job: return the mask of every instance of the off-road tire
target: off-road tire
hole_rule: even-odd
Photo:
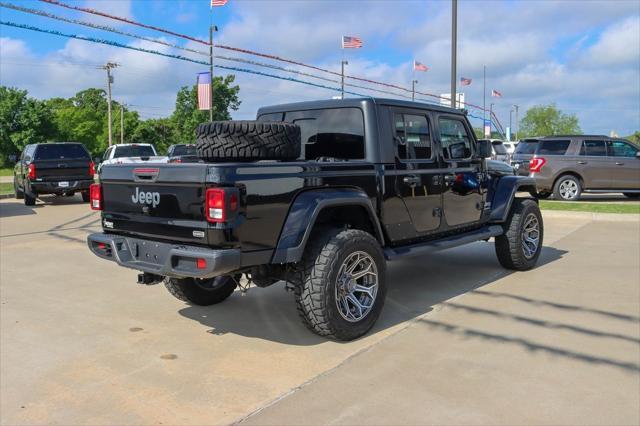
[[[15,177],[13,182],[14,184],[14,190],[15,198],[18,199],[23,199],[24,197],[24,192],[20,190],[19,190]]]
[[[198,280],[194,278],[165,278],[164,283],[166,288],[173,296],[180,300],[194,305],[207,306],[219,303],[228,298],[234,291],[237,285],[233,277],[229,276],[221,276],[206,280]],[[210,287],[212,288],[207,288],[202,284],[207,283],[212,284],[212,280],[219,281]]]
[[[299,157],[300,153],[301,139],[300,127],[291,123],[277,122],[237,121],[219,121],[201,124],[196,128],[196,148],[198,157],[206,161],[247,161],[270,160],[293,160]]]
[[[386,295],[386,267],[382,249],[376,239],[370,234],[361,230],[349,229],[345,230],[324,228],[316,231],[310,236],[302,259],[297,265],[296,273],[298,277],[294,283],[294,291],[298,313],[306,327],[318,335],[344,341],[356,339],[369,331],[379,316],[383,307]],[[339,313],[336,303],[336,288],[339,269],[348,255],[357,251],[364,251],[374,260],[378,273],[378,285],[377,294],[373,306],[366,316],[357,322],[346,321]]]
[[[559,177],[555,183],[553,195],[555,200],[562,201],[575,201],[579,200],[582,192],[582,184],[580,181],[580,179],[572,175],[564,175]],[[577,186],[577,192],[574,197],[570,198],[566,198],[561,195],[561,186],[563,183],[568,181],[574,182]]]
[[[32,195],[27,192],[23,192],[24,200],[24,204],[27,206],[34,206],[36,203],[36,196]]]
[[[533,268],[537,262],[543,245],[544,229],[542,218],[539,207],[535,201],[530,199],[515,199],[507,220],[503,225],[505,233],[495,238],[495,249],[498,260],[503,267],[509,269],[523,271]],[[537,217],[539,225],[539,241],[536,253],[529,259],[526,258],[522,246],[522,235],[525,219],[532,213]]]
[[[624,196],[628,198],[635,199],[640,198],[640,193],[623,193]]]
[[[81,194],[83,202],[88,203],[86,202],[90,202],[90,195],[89,191],[82,191]]]

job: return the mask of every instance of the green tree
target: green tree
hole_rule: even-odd
[[[28,144],[45,142],[55,136],[55,127],[50,119],[51,113],[46,103],[27,96],[27,91],[0,86],[0,162],[6,163],[9,155],[20,153],[24,146]]]
[[[175,110],[171,118],[175,126],[179,143],[188,143],[193,141],[195,137],[195,130],[197,125],[209,121],[209,110],[197,110],[197,86],[186,86],[182,87],[177,94]],[[235,80],[235,75],[228,75],[224,77],[214,77],[213,82],[213,120],[227,120],[231,119],[229,110],[237,110],[241,102],[238,98],[240,88],[237,85],[231,86]]]
[[[140,122],[133,133],[130,139],[130,143],[147,143],[155,145],[158,153],[164,154],[169,146],[179,142],[173,120],[167,118],[163,118],[161,119],[151,119]]]
[[[519,137],[538,136],[547,136],[563,134],[582,134],[579,124],[578,119],[574,114],[566,114],[561,111],[553,104],[550,105],[545,105],[535,106],[527,110],[527,111],[520,123],[519,130]]]
[[[637,131],[633,133],[633,134],[626,137],[625,138],[637,145],[640,145],[640,131]]]

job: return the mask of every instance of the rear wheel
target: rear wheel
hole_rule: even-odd
[[[90,201],[90,195],[88,191],[82,191],[81,193],[83,202],[85,202],[85,203]]]
[[[640,193],[623,193],[623,194],[625,197],[633,199],[640,198]]]
[[[24,197],[24,204],[28,206],[34,206],[36,203],[36,196],[34,195],[29,194],[28,192],[25,192],[23,193]]]
[[[22,199],[24,198],[24,194],[23,191],[20,190],[17,184],[15,177],[14,178],[14,190],[15,198],[18,199]]]
[[[164,282],[165,286],[170,293],[178,299],[195,305],[206,306],[216,304],[222,302],[232,294],[237,285],[236,280],[231,276],[220,276],[208,279],[186,278],[166,278]]]
[[[304,323],[310,330],[319,335],[347,341],[355,339],[365,334],[375,323],[381,312],[386,295],[385,264],[382,250],[376,239],[368,233],[360,230],[343,230],[331,229],[315,233],[309,241],[303,258],[299,264],[299,282],[295,283],[296,287],[295,295],[298,311]]]
[[[503,235],[496,237],[495,244],[495,248],[498,259],[501,265],[507,269],[520,270],[529,270],[536,264],[542,248],[544,230],[542,218],[538,205],[535,201],[528,199],[523,200],[515,199],[507,221],[504,225],[506,231]]]
[[[575,201],[579,199],[582,191],[581,181],[576,177],[572,175],[564,175],[559,178],[556,182],[554,189],[554,198],[558,200],[571,201]]]

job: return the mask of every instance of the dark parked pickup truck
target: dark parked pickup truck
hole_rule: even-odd
[[[89,188],[94,180],[94,164],[87,149],[81,143],[46,143],[27,145],[24,149],[14,168],[14,188],[17,199],[24,199],[25,205],[34,205],[39,194],[73,195],[79,191],[82,195],[83,201],[89,202]]]
[[[303,323],[316,334],[342,340],[354,339],[368,331],[381,313],[386,291],[385,262],[493,238],[499,263],[509,269],[526,270],[535,266],[543,243],[543,222],[535,199],[515,197],[516,192],[536,190],[532,178],[515,176],[509,165],[489,163],[490,142],[478,142],[463,111],[404,101],[370,98],[309,102],[260,108],[256,121],[204,123],[197,128],[197,153],[203,163],[104,165],[100,184],[92,186],[91,207],[101,211],[104,232],[88,236],[88,246],[97,256],[140,271],[138,282],[151,285],[163,281],[173,296],[192,304],[209,305],[226,300],[238,285],[265,287],[284,279],[294,294]]]

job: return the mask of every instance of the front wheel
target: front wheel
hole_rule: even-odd
[[[529,199],[515,199],[507,221],[504,225],[505,233],[495,238],[495,248],[498,259],[501,265],[508,269],[524,271],[533,268],[537,262],[542,248],[544,231],[543,222],[540,210],[536,202]]]
[[[28,193],[29,192],[23,192],[24,200],[24,204],[27,206],[34,206],[36,203],[36,196]]]
[[[319,335],[345,341],[356,339],[370,330],[379,316],[383,307],[386,295],[386,267],[382,249],[376,239],[368,233],[360,230],[346,230],[331,229],[317,232],[311,237],[299,266],[300,281],[296,283],[295,295],[298,311],[305,324],[310,330]]]
[[[228,298],[233,292],[237,285],[236,279],[231,276],[220,276],[208,279],[186,278],[166,278],[164,282],[166,288],[173,296],[182,301],[196,305],[207,306],[219,303]]]
[[[15,177],[14,178],[14,188],[15,198],[18,199],[23,199],[24,197],[24,192],[20,190],[17,184]]]

